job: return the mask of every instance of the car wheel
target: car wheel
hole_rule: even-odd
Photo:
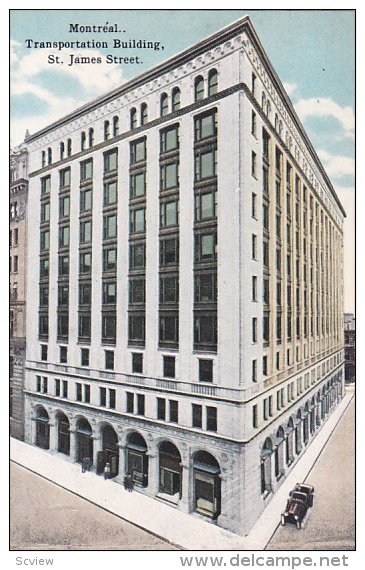
[[[284,526],[285,526],[286,522],[284,515],[281,515],[281,525]]]
[[[302,524],[300,520],[297,520],[296,525],[297,529],[300,530],[301,530]]]

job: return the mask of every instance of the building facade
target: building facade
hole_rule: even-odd
[[[345,379],[346,383],[351,383],[355,381],[356,375],[356,336],[355,315],[351,313],[344,313],[344,339],[345,361]]]
[[[244,18],[31,136],[28,142],[30,172],[28,284],[26,390],[26,441],[77,462],[88,456],[99,474],[108,460],[117,481],[131,474],[136,490],[240,534],[246,534],[342,396],[344,391],[342,240],[343,208],[248,18]]]
[[[10,152],[10,258],[9,262],[10,276],[10,383],[9,391],[10,415],[10,434],[17,439],[24,439],[24,375],[26,336],[26,260],[27,249],[26,245],[27,233],[28,161],[28,153],[24,143]]]

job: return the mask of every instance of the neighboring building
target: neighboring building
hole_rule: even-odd
[[[26,337],[26,257],[28,180],[28,156],[26,145],[24,143],[10,152],[10,262],[10,386],[10,434],[17,439],[24,439],[24,373]]]
[[[346,383],[351,383],[355,381],[356,373],[356,347],[355,349],[356,341],[356,337],[355,316],[350,313],[344,313],[344,328],[345,356],[345,377]]]
[[[26,441],[77,462],[89,455],[97,472],[110,460],[114,477],[122,483],[126,472],[132,475],[137,490],[187,512],[216,521],[218,525],[238,533],[247,533],[344,393],[343,310],[343,227],[344,211],[280,81],[266,55],[248,17],[244,18],[32,135],[28,142],[30,175],[28,244],[29,248],[27,314]]]

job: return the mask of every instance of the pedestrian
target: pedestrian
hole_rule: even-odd
[[[84,458],[85,464],[85,469],[86,471],[90,471],[90,470],[92,463],[91,459],[90,457],[86,457]]]
[[[127,490],[128,490],[128,475],[125,475],[123,483],[124,483],[124,489]]]
[[[86,469],[86,458],[83,457],[81,463],[82,473],[85,473]]]
[[[131,474],[128,474],[127,477],[128,481],[128,485],[127,487],[129,492],[132,492],[134,488],[133,479]]]
[[[111,467],[109,462],[107,462],[104,469],[104,478],[105,480],[110,478],[111,472]]]

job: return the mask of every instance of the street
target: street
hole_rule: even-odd
[[[315,486],[314,505],[310,510],[302,530],[298,531],[294,525],[288,523],[284,528],[280,525],[267,545],[266,550],[353,550],[355,546],[355,438],[354,434],[355,426],[355,401],[353,398],[333,434],[307,477],[306,482]]]
[[[28,550],[174,550],[175,548],[166,542],[104,510],[18,465],[11,462],[11,550],[23,549]]]

